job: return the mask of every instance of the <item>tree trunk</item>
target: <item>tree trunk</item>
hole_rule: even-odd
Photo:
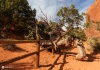
[[[82,41],[76,41],[77,49],[78,47],[79,52],[76,56],[76,59],[79,60],[83,60],[86,56],[86,52],[83,44]]]

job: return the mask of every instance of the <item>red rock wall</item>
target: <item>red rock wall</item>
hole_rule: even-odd
[[[100,21],[100,0],[95,0],[94,4],[91,5],[88,9],[86,13],[89,17],[90,19],[90,21]],[[87,22],[89,20],[87,17]]]
[[[87,15],[86,16],[86,20],[87,22],[91,22],[93,26],[92,28],[86,28],[85,31],[87,37],[89,38],[94,36],[97,37],[99,36],[100,38],[100,31],[97,31],[96,29],[96,25],[97,27],[96,23],[93,22],[100,22],[100,0],[95,0],[95,1],[88,9],[86,13]]]

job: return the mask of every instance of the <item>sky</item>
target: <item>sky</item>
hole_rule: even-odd
[[[49,17],[47,18],[49,18],[53,21],[57,21],[58,19],[56,15],[57,11],[62,7],[69,6],[72,4],[76,5],[75,6],[79,11],[79,13],[86,12],[86,10],[87,10],[89,6],[93,4],[94,0],[28,0],[29,4],[33,10],[35,8],[37,10],[37,14],[36,18],[38,19],[42,16],[44,15],[41,13],[41,9],[44,13],[45,14]]]

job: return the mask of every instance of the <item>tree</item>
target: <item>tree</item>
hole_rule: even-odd
[[[84,35],[83,30],[78,26],[81,26],[81,23],[83,20],[84,19],[82,14],[80,15],[78,11],[78,9],[76,9],[74,5],[69,6],[71,7],[63,7],[58,11],[57,15],[60,19],[62,23],[60,23],[60,26],[65,26],[67,30],[65,33],[66,35],[67,33],[67,37],[68,36],[72,39],[78,38],[77,43],[76,44],[81,54],[79,54],[76,56],[78,60],[80,60],[84,58],[86,54],[82,44],[83,43],[79,41],[82,40],[81,36],[85,36]],[[71,43],[70,40],[68,40],[70,46]],[[81,58],[78,56],[83,56]],[[83,33],[82,35],[79,34]],[[61,35],[60,37],[62,37]]]
[[[5,30],[7,32],[12,32],[16,34],[16,35],[20,35],[29,34],[29,30],[30,28],[28,27],[34,27],[36,22],[35,15],[36,17],[36,10],[35,9],[33,10],[31,9],[27,1],[28,0],[0,0],[0,17],[1,15],[0,22],[0,30]]]
[[[74,36],[75,38],[75,36],[73,32],[75,29],[79,30],[77,29],[79,26],[83,26],[81,24],[84,18],[83,19],[83,14],[79,14],[78,9],[77,10],[73,4],[69,7],[63,7],[58,11],[57,16],[59,17],[60,21],[61,21],[60,26],[65,26],[67,30],[66,33],[67,35],[71,37],[72,35],[70,34],[73,34]]]
[[[61,27],[57,22],[54,22],[49,19],[48,19],[48,16],[44,14],[44,12],[40,8],[42,14],[43,14],[43,17],[40,17],[42,22],[39,22],[40,25],[42,25],[43,27],[40,27],[40,29],[39,29],[39,27],[38,28],[39,30],[40,30],[40,32],[42,32],[41,35],[45,32],[46,35],[46,34],[48,39],[51,39],[53,41],[56,40],[57,37],[62,34],[61,31],[63,31]],[[43,36],[47,37],[44,34]],[[41,30],[43,30],[41,31]],[[42,28],[42,29],[41,29]],[[43,31],[43,32],[42,31]]]
[[[42,21],[38,21],[37,24],[38,29],[38,33],[41,37],[41,38],[46,40],[50,39],[50,34],[49,36],[50,28],[46,23],[47,22]]]
[[[58,11],[57,15],[60,19],[62,21],[61,25],[62,23],[62,26],[65,26],[68,31],[69,29],[68,33],[70,33],[70,31],[74,29],[75,28],[80,27],[78,26],[82,24],[81,23],[83,20],[83,16],[79,14],[78,9],[76,9],[74,5],[69,6],[71,7],[63,7]],[[69,35],[70,35],[71,34],[69,34]]]

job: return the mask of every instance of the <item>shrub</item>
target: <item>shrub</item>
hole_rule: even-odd
[[[4,50],[15,51],[17,46],[14,44],[2,44],[2,47]]]
[[[90,37],[92,38],[88,39],[88,43],[90,46],[90,48],[88,50],[95,52],[100,52],[100,37]]]
[[[97,30],[100,31],[100,24],[98,27],[97,25]]]

